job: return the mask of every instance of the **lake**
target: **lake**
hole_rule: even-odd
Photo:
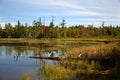
[[[91,42],[62,42],[40,43],[29,43],[25,42],[21,43],[17,42],[10,42],[6,43],[0,43],[0,80],[22,80],[27,76],[31,78],[30,80],[45,80],[44,72],[41,72],[42,71],[43,71],[44,66],[48,66],[48,68],[51,64],[60,65],[61,65],[61,61],[53,60],[39,59],[29,58],[29,56],[42,56],[49,57],[49,55],[51,52],[55,54],[52,55],[52,57],[66,56],[67,56],[67,52],[71,49],[75,47],[79,47],[93,45],[98,45],[101,43]],[[87,76],[83,75],[84,76],[87,78],[83,78],[81,74],[72,75],[75,77],[70,79],[75,80],[88,80],[88,78],[87,79],[88,75],[86,72]],[[89,80],[96,80],[97,77],[95,76],[94,78],[90,79]],[[99,80],[102,79],[101,77],[97,79]],[[97,75],[98,77],[100,76],[98,75]],[[107,77],[109,80],[108,76]],[[71,78],[66,78],[69,79]],[[41,68],[41,71],[40,70]],[[106,80],[106,77],[105,78]]]
[[[37,75],[38,67],[42,65],[43,64],[39,62],[46,62],[44,63],[48,64],[55,62],[58,62],[56,61],[44,60],[40,60],[28,58],[30,56],[32,56],[42,54],[42,56],[48,56],[49,52],[51,51],[55,53],[54,57],[55,56],[57,56],[61,55],[61,54],[64,50],[64,49],[63,45],[67,46],[66,43],[41,43],[37,44],[29,43],[0,43],[0,80],[14,80],[18,79],[22,77],[26,74],[28,74],[34,78],[38,77],[35,75]],[[69,45],[71,45],[70,43]]]

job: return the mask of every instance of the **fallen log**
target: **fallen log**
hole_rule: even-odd
[[[89,58],[77,57],[67,57],[63,56],[55,57],[50,57],[38,56],[29,56],[29,58],[42,59],[55,60],[67,60],[65,59],[70,60],[68,59],[73,60],[107,60],[112,59],[110,57],[100,58],[97,57],[93,58]]]
[[[37,56],[29,56],[29,58],[30,58],[43,59],[56,60],[64,60],[68,59],[77,60],[81,60],[83,59],[78,57],[68,58],[63,56],[57,57],[49,57]]]
[[[56,60],[60,60],[60,57],[48,57],[36,56],[31,56],[28,58],[34,58],[39,59],[43,59]]]

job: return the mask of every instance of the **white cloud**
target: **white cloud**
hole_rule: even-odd
[[[76,1],[72,0],[29,0],[29,1],[27,0],[8,0],[9,2],[11,1],[12,3],[14,2],[16,4],[28,5],[32,7],[36,8],[36,7],[40,9],[46,9],[42,12],[44,13],[45,10],[53,10],[61,9],[61,13],[70,12],[74,15],[78,14],[79,16],[79,14],[84,16],[85,15],[94,15],[98,14],[97,15],[99,14],[99,16],[113,16],[113,14],[117,14],[114,16],[120,16],[119,13],[120,15],[120,9],[116,9],[120,7],[120,5],[119,0],[74,0]],[[49,14],[50,13],[51,13],[50,11],[49,12],[45,12]],[[69,15],[68,13],[67,15]],[[66,10],[68,11],[65,11]]]
[[[96,20],[96,18],[90,19],[89,20],[89,22],[87,18],[85,18],[86,22],[90,23],[90,21],[91,19],[91,22],[96,23],[94,22],[98,23],[95,21],[106,21],[110,23],[110,22],[115,23],[120,23],[120,0],[4,0],[4,4],[8,3],[6,4],[8,5],[3,5],[5,6],[3,7],[8,6],[4,11],[5,14],[11,16],[11,15],[15,15],[15,17],[22,16],[65,16],[63,17],[68,16],[89,16],[87,17],[91,16],[95,16],[93,17],[97,16],[97,17],[99,16],[100,18]],[[85,20],[82,17],[83,21]],[[12,6],[13,8],[10,7]],[[71,20],[73,19],[72,17]],[[1,13],[0,15],[1,17]]]
[[[0,22],[1,27],[4,28],[6,23],[9,23],[7,22]],[[15,26],[16,24],[16,22],[10,22],[12,26]]]

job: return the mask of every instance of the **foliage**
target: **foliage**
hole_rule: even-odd
[[[27,26],[27,22],[24,26],[24,24],[22,24],[19,20],[15,26],[11,25],[11,23],[7,23],[6,22],[5,27],[3,30],[0,26],[0,37],[3,38],[25,38],[23,37],[32,38],[72,38],[89,37],[102,37],[106,36],[111,37],[116,37],[120,38],[120,26],[111,26],[113,25],[108,26],[104,26],[104,22],[100,27],[95,27],[92,25],[85,26],[83,25],[67,26],[65,26],[66,22],[65,19],[63,19],[60,25],[63,27],[57,26],[55,26],[53,16],[52,20],[48,26],[44,25],[43,24],[41,20],[41,18],[38,20],[33,21],[33,25],[32,26],[28,25]]]

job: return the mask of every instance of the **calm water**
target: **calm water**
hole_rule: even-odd
[[[51,63],[55,64],[59,64],[59,61],[49,60],[41,59],[37,59],[29,58],[29,56],[38,56],[36,55],[43,56],[49,56],[49,55],[51,52],[54,53],[52,56],[57,57],[62,55],[66,56],[67,54],[67,50],[68,52],[69,48],[74,47],[90,45],[92,44],[90,43],[83,42],[85,43],[82,42],[78,43],[74,42],[70,43],[71,42],[67,42],[65,43],[41,43],[37,44],[29,43],[0,43],[0,80],[22,80],[23,76],[27,75],[31,76],[32,80],[44,80],[44,74],[40,76],[38,76],[39,71],[40,67],[41,67],[45,64],[46,65],[51,65]],[[97,43],[92,43],[93,44],[99,44]],[[80,80],[84,80],[86,79],[82,79]],[[98,78],[93,79],[95,80]],[[79,80],[79,79],[75,78],[78,80]],[[79,76],[77,77],[79,78]]]
[[[72,43],[41,43],[37,44],[29,43],[0,43],[0,80],[20,80],[23,76],[27,74],[28,75],[32,76],[32,78],[37,80],[38,75],[37,77],[39,67],[43,65],[43,63],[49,65],[52,63],[57,64],[59,63],[59,61],[45,60],[35,59],[29,58],[27,57],[37,55],[44,56],[49,56],[49,53],[52,52],[55,54],[52,56],[56,56],[56,57],[64,54],[65,56],[66,52],[66,49],[70,46],[79,46],[84,44]]]

